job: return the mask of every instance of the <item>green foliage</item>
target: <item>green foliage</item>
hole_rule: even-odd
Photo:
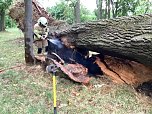
[[[139,0],[118,0],[117,3],[118,3],[117,14],[116,16],[119,16],[117,17],[122,16],[127,16],[135,13],[135,10],[136,8],[139,4]]]
[[[135,11],[136,13],[134,14],[138,15],[139,14],[152,13],[152,7],[151,9],[152,3],[152,1],[146,0],[141,0],[139,4],[136,8]]]
[[[0,31],[4,31],[6,27],[5,26],[5,19],[8,17],[5,17],[5,14],[10,5],[11,5],[12,1],[13,0],[0,0]]]
[[[137,15],[141,14],[150,13],[152,12],[152,7],[151,9],[152,1],[150,0],[111,0],[114,1],[110,4],[114,6],[111,6],[112,9],[113,7],[113,12],[111,8],[111,10],[110,14],[113,14],[113,17],[128,16],[133,15]],[[105,7],[102,7],[102,18],[107,18],[107,15],[109,15],[105,13],[107,13],[106,5],[106,2],[102,2],[102,6],[103,6]],[[94,11],[97,17],[98,12],[97,12],[98,10],[97,9]],[[100,8],[99,5],[100,4],[97,4],[98,8]],[[107,1],[109,0],[104,0]],[[112,15],[111,16],[112,18]]]
[[[118,14],[120,16],[127,16],[129,12],[130,13],[133,13],[134,15],[135,9],[139,4],[139,0],[120,0]]]
[[[51,13],[52,16],[56,19],[61,20],[65,20],[66,21],[70,24],[74,23],[73,22],[74,17],[73,12],[73,8],[69,7],[69,6],[66,1],[61,1],[60,3],[56,4],[57,5],[50,8],[47,8],[47,10],[50,14]]]
[[[6,28],[11,28],[16,27],[16,24],[14,20],[13,21],[9,15],[6,15],[5,18],[5,24]]]
[[[56,19],[61,20],[65,20],[67,23],[72,24],[73,24],[74,20],[74,5],[75,1],[73,0],[74,1],[70,0],[63,0],[59,3],[58,3],[54,6],[50,8],[47,8],[47,11]],[[86,22],[91,20],[95,20],[96,18],[95,14],[90,12],[90,11],[86,9],[82,4],[81,6],[81,15],[80,13],[81,17],[81,22]]]
[[[81,18],[81,22],[86,22],[94,20],[96,20],[96,16],[94,12],[91,12],[86,8],[82,5],[81,6],[81,13],[80,14]]]
[[[150,9],[150,7],[152,4],[152,2],[149,0],[122,0],[118,1],[118,16],[122,16],[135,15],[143,14],[147,13],[151,13],[152,9]]]
[[[7,8],[11,5],[12,1],[13,0],[0,0],[0,10],[4,10],[9,9]]]
[[[66,10],[68,6],[65,2],[61,1],[63,2],[56,4],[56,6],[53,6],[51,9],[47,8],[47,11],[51,13],[51,15],[57,19],[65,20],[67,15],[67,14]]]

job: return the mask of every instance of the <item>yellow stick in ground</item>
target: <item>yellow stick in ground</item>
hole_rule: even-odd
[[[54,114],[57,114],[57,108],[56,110],[57,105],[57,101],[56,88],[56,77],[54,73],[53,75],[53,93],[54,105]]]

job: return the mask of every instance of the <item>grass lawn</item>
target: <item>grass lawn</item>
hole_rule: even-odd
[[[15,28],[13,29],[9,29],[5,32],[0,32],[0,70],[6,69],[4,72],[0,72],[0,114],[53,114],[53,106],[52,85],[52,77],[48,74],[43,71],[39,65],[31,66],[26,66],[24,60],[24,40],[22,32]],[[100,78],[92,78],[90,85],[86,86],[76,83],[63,77],[57,76],[57,106],[58,114],[152,114],[152,101],[147,97],[136,93],[134,89],[130,86],[126,85],[117,85],[112,83],[104,77]],[[12,69],[7,69],[12,67],[15,67]]]

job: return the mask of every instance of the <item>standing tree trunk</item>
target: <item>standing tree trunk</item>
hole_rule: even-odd
[[[113,0],[111,0],[112,10],[112,15],[113,19],[115,17],[114,14],[115,16],[114,11],[114,4]]]
[[[77,1],[74,7],[74,13],[75,19],[75,23],[80,23],[80,0],[77,0]]]
[[[1,10],[0,13],[0,31],[5,31],[5,10]]]
[[[99,2],[100,4],[100,0],[96,0],[97,12],[97,18],[99,21],[100,17],[100,13],[99,6],[100,8]]]
[[[107,0],[105,0],[105,6],[106,4],[105,11],[105,19],[107,19],[108,13],[108,4]]]
[[[110,9],[111,11],[110,4],[110,0],[108,0],[108,20],[110,17]]]
[[[97,17],[98,19],[102,19],[102,5],[103,1],[102,3],[103,0],[96,0],[97,8]]]
[[[117,17],[118,15],[118,2],[115,2],[115,12],[114,17]]]
[[[25,60],[27,64],[34,64],[34,60],[33,47],[33,34],[32,19],[32,0],[24,0],[25,4],[25,32],[24,36],[25,40]]]

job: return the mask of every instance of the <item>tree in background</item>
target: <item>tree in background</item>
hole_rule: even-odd
[[[117,13],[116,17],[125,16],[131,15],[132,13],[132,15],[135,14],[135,10],[136,8],[139,4],[139,0],[119,0],[121,1],[117,0],[118,4]]]
[[[140,4],[136,7],[135,11],[135,15],[144,14],[148,13],[152,13],[152,6],[151,8],[152,4],[152,1],[148,0],[142,0],[138,3]]]
[[[75,18],[75,23],[80,23],[81,22],[80,17],[80,0],[76,0],[74,6],[74,18],[75,16],[74,20]]]
[[[81,22],[85,22],[98,19],[106,19],[118,17],[125,16],[133,15],[137,15],[141,14],[150,13],[152,12],[152,8],[150,7],[152,4],[152,2],[149,0],[96,0],[97,8],[92,14],[89,10],[87,10],[81,3],[80,6],[80,16]],[[64,20],[70,24],[73,24],[75,21],[74,11],[74,7],[77,1],[78,0],[61,0],[60,3],[57,3],[56,6],[54,6],[50,8],[48,8],[48,10],[52,15],[54,18]]]
[[[118,17],[123,16],[136,15],[141,14],[150,13],[152,9],[150,9],[150,7],[152,4],[152,2],[149,0],[96,0],[97,8],[97,10],[95,10],[96,15],[98,18],[99,19],[106,19]]]
[[[97,19],[102,19],[103,17],[102,16],[102,12],[103,0],[96,0],[97,8]]]
[[[150,13],[152,12],[152,8],[150,6],[152,5],[152,1],[148,0],[116,0],[115,4],[113,5],[116,7],[117,11],[115,13],[115,17],[122,16],[136,15]],[[116,6],[117,3],[117,8]]]
[[[65,20],[67,23],[72,24],[73,24],[75,20],[74,11],[74,2],[72,2],[68,0],[62,0],[54,6],[50,8],[47,8],[47,11],[56,19],[61,20]],[[80,18],[81,22],[85,22],[93,20],[96,20],[96,17],[94,13],[95,12],[91,12],[81,4],[80,5],[80,10],[81,8],[80,13]]]
[[[17,26],[15,21],[7,14],[6,13],[5,20],[5,28],[12,28]]]
[[[73,12],[73,8],[69,7],[69,6],[67,2],[67,1],[62,0],[61,2],[56,4],[57,5],[50,8],[47,8],[47,10],[55,19],[60,20],[64,20],[71,24],[72,22],[73,24],[74,17]]]
[[[34,64],[34,60],[33,47],[33,34],[32,19],[32,0],[24,0],[25,4],[25,28],[24,26],[25,30],[24,38],[25,40],[25,60],[27,64]]]
[[[0,31],[4,31],[5,29],[5,14],[7,9],[8,9],[12,2],[12,0],[0,0]]]
[[[81,21],[80,17],[81,19],[80,14],[80,0],[64,0],[69,4],[69,8],[70,6],[73,10],[74,19],[74,23],[80,23]]]
[[[108,20],[111,16],[111,12],[112,6],[111,8],[112,2],[112,0],[96,0],[97,7],[96,14],[97,15],[97,19],[104,19],[108,18]]]
[[[82,5],[81,6],[81,11],[80,16],[81,18],[81,22],[87,22],[90,21],[98,19],[97,18],[94,12],[89,11],[87,8]]]

